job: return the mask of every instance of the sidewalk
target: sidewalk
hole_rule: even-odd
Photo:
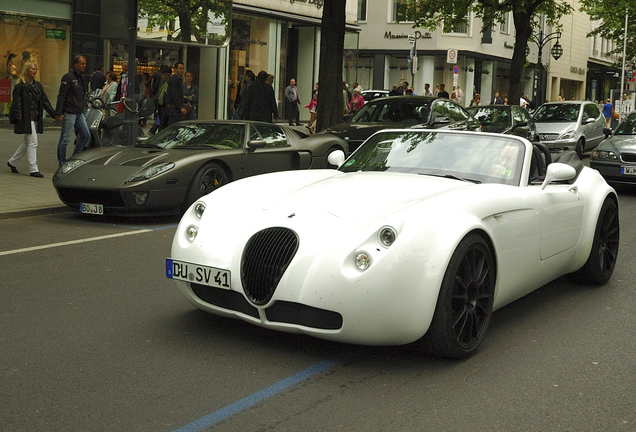
[[[17,165],[20,174],[13,174],[6,163],[22,142],[23,136],[14,134],[13,127],[6,118],[0,118],[0,219],[55,213],[70,211],[59,199],[52,183],[52,177],[58,167],[57,156],[57,145],[60,134],[60,126],[51,119],[45,119],[44,133],[38,135],[37,161],[39,170],[45,178],[30,177],[26,154]],[[293,127],[301,132],[307,133],[305,126]],[[70,142],[68,151],[69,157],[72,151],[72,142]]]
[[[52,177],[58,167],[57,156],[57,144],[60,134],[60,126],[50,119],[51,123],[45,123],[44,133],[38,135],[38,145],[37,158],[38,168],[45,178],[37,178],[29,176],[29,169],[26,154],[17,165],[20,174],[13,174],[6,163],[22,142],[23,136],[14,134],[13,127],[6,118],[0,118],[0,219],[67,211],[69,209],[59,199],[52,183]]]

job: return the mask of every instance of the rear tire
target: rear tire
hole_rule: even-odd
[[[216,163],[212,162],[204,165],[195,175],[188,189],[185,200],[181,207],[181,213],[185,212],[195,201],[229,182],[228,176],[222,167]]]
[[[608,282],[613,273],[617,259],[618,253],[620,232],[618,206],[612,198],[607,197],[600,210],[595,232],[591,251],[587,261],[583,267],[572,275],[575,280],[582,283],[596,285],[602,285]]]
[[[422,348],[433,356],[458,359],[467,357],[474,353],[482,341],[488,327],[492,311],[496,278],[495,263],[489,246],[481,236],[473,233],[468,235],[462,240],[453,254],[443,279],[432,322],[426,334],[418,343]]]

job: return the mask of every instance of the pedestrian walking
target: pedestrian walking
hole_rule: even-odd
[[[67,146],[70,140],[71,134],[74,130],[78,135],[74,149],[73,154],[83,151],[90,137],[85,117],[83,113],[86,106],[85,91],[84,81],[82,75],[86,68],[86,60],[84,56],[80,55],[75,55],[72,60],[72,69],[62,77],[57,100],[55,113],[56,117],[61,119],[62,123],[60,138],[58,143],[57,154],[59,165],[63,164],[66,160]]]
[[[243,99],[244,110],[243,111],[244,119],[249,120],[260,121],[272,123],[278,118],[278,111],[274,91],[272,86],[267,84],[268,73],[265,71],[260,71],[257,76],[255,83],[249,86]]]
[[[299,118],[299,108],[300,100],[298,96],[298,91],[296,85],[296,81],[293,77],[290,81],[290,85],[286,87],[284,93],[286,113],[286,116],[289,122],[289,125],[293,125],[300,126],[301,124]]]
[[[37,134],[43,134],[43,111],[45,110],[58,121],[62,119],[56,116],[53,108],[47,97],[41,84],[35,80],[38,69],[37,64],[28,60],[23,66],[18,82],[13,91],[13,100],[11,110],[15,124],[13,133],[25,135],[22,143],[6,164],[14,174],[19,172],[16,166],[22,157],[26,154],[29,166],[30,176],[40,178],[44,177],[39,171],[37,164],[37,149],[38,143]]]
[[[168,114],[168,125],[171,125],[185,119],[185,115],[187,114],[187,110],[185,107],[185,102],[182,83],[182,79],[185,69],[184,64],[180,62],[175,65],[174,73],[168,81],[168,84],[166,96],[166,106]]]

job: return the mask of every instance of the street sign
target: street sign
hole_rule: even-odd
[[[418,65],[418,58],[416,55],[412,60],[412,72],[413,74],[417,73]]]
[[[454,66],[453,68],[453,72],[456,76],[459,72],[459,68],[458,66]]]
[[[457,50],[455,49],[448,49],[447,52],[447,63],[457,63]]]

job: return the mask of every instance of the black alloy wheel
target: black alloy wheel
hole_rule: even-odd
[[[583,283],[597,285],[602,285],[608,282],[613,273],[617,259],[619,246],[620,232],[618,207],[615,201],[612,197],[607,197],[604,202],[599,213],[592,246],[588,259],[584,266],[574,274],[575,280]]]
[[[489,246],[479,234],[473,233],[466,236],[459,244],[450,261],[441,286],[433,319],[427,333],[420,341],[420,347],[437,357],[454,358],[464,358],[470,356],[480,344],[487,330],[492,312],[496,279],[495,263]]]
[[[194,177],[188,189],[185,200],[180,211],[184,212],[197,200],[229,182],[228,176],[222,167],[216,163],[212,162],[204,165],[197,173]]]

